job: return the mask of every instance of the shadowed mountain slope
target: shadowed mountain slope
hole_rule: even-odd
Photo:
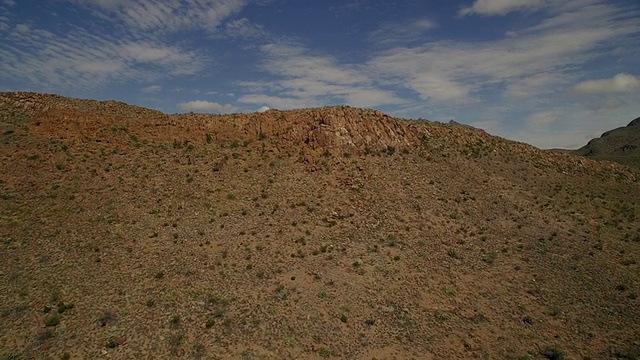
[[[635,169],[566,154],[548,152],[464,126],[393,118],[377,111],[347,107],[331,107],[234,115],[168,114],[111,101],[103,102],[32,93],[0,93],[0,336],[0,355],[9,358],[115,358],[371,359],[566,358],[618,359],[640,356],[640,275],[639,172]]]
[[[575,152],[578,155],[588,156],[611,155],[617,156],[624,155],[631,155],[640,156],[640,117],[629,123],[627,126],[614,129],[606,132],[599,138],[593,139],[586,145]]]
[[[592,139],[588,144],[577,150],[572,152],[577,155],[586,156],[595,158],[615,161],[630,165],[640,165],[640,117],[630,122],[627,126],[614,129],[606,132],[599,138]]]

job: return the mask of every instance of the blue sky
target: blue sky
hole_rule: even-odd
[[[164,0],[0,0],[0,90],[49,92],[68,96],[103,100],[114,99],[171,113],[195,111],[216,113],[253,112],[267,108],[286,109],[342,104],[377,109],[394,116],[442,121],[453,120],[485,129],[489,133],[547,148],[555,147],[576,148],[611,128],[623,126],[640,115],[640,5],[634,0],[342,0]]]

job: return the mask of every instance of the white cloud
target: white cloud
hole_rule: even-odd
[[[168,68],[171,74],[181,75],[188,74],[193,74],[202,68],[201,62],[197,60],[195,52],[185,51],[179,48],[160,44],[137,42],[130,42],[124,44],[118,48],[118,54],[130,62],[139,63],[150,63],[160,65]]]
[[[257,111],[258,113],[262,113],[267,111],[271,109],[270,108],[266,106],[264,106],[260,107]]]
[[[262,46],[262,50],[267,57],[266,62],[262,68],[273,74],[282,75],[293,78],[301,78],[320,81],[324,83],[339,84],[350,84],[368,81],[368,78],[353,68],[348,66],[339,66],[333,58],[329,56],[322,56],[306,55],[306,49],[283,44],[270,44]]]
[[[266,104],[281,109],[285,109],[323,105],[330,103],[345,103],[353,106],[364,107],[374,107],[386,104],[397,104],[405,102],[393,93],[376,87],[372,78],[360,67],[347,64],[340,64],[335,58],[325,55],[313,55],[305,48],[278,43],[261,46],[261,50],[266,56],[261,68],[270,74],[276,76],[275,80],[262,82],[256,81],[239,83],[253,93],[239,98],[241,102]]]
[[[176,105],[181,111],[190,112],[188,111],[199,112],[224,113],[231,113],[237,110],[233,105],[227,104],[223,105],[218,103],[200,100],[194,100],[196,101],[183,102]]]
[[[45,89],[51,87],[57,89],[63,87],[79,89],[95,87],[110,81],[151,81],[163,77],[184,74],[192,74],[204,67],[204,58],[196,52],[177,47],[166,45],[153,40],[136,40],[113,36],[108,34],[90,33],[80,28],[75,29],[64,34],[58,34],[35,27],[25,27],[7,34],[0,52],[0,75],[24,80]]]
[[[138,81],[148,82],[172,76],[193,74],[201,70],[211,59],[198,51],[185,48],[185,42],[173,46],[165,36],[159,36],[165,31],[214,27],[243,6],[245,0],[220,0],[214,1],[192,0],[155,1],[149,0],[68,0],[88,7],[90,15],[96,15],[116,28],[130,26],[124,31],[113,30],[107,26],[104,31],[94,31],[77,25],[62,33],[42,27],[37,22],[12,24],[8,16],[15,17],[10,11],[6,16],[0,16],[0,30],[14,28],[12,32],[7,32],[0,47],[0,77],[20,79],[37,86],[39,90],[68,88],[81,89],[93,88],[109,82]],[[149,29],[154,31],[144,32]]]
[[[570,13],[559,13],[551,16],[536,25],[509,34],[501,39],[478,42],[454,42],[446,41],[428,42],[412,47],[396,47],[381,53],[368,62],[372,69],[388,82],[414,90],[424,99],[464,103],[482,99],[489,88],[516,89],[514,93],[504,92],[504,96],[546,94],[561,90],[578,76],[575,67],[607,53],[609,43],[618,42],[640,31],[640,27],[636,18],[627,16],[623,8],[602,4],[571,9]]]
[[[606,93],[616,93],[631,92],[640,90],[640,78],[630,74],[620,73],[609,79],[588,80],[579,83],[574,86],[572,90],[577,93],[589,94]]]
[[[592,70],[592,60],[608,62],[613,69],[634,58],[638,43],[637,36],[640,32],[638,8],[597,0],[576,0],[568,2],[549,2],[540,15],[538,23],[506,32],[502,38],[472,42],[454,41],[424,41],[419,44],[392,47],[377,53],[368,63],[379,82],[406,88],[425,100],[422,107],[412,104],[405,109],[390,112],[410,117],[423,116],[436,119],[451,116],[457,120],[485,128],[493,134],[527,142],[542,148],[557,147],[574,148],[584,145],[581,140],[599,129],[606,130],[619,126],[616,122],[627,122],[631,119],[628,114],[640,114],[640,105],[637,101],[637,92],[610,92],[606,99],[594,93],[589,97],[575,91],[573,98],[567,91],[581,79],[598,70]],[[636,80],[626,77],[614,86],[612,80],[596,84],[598,89],[635,89]],[[534,10],[521,6],[518,10]]]
[[[459,15],[463,16],[475,14],[488,16],[495,15],[505,15],[513,11],[532,10],[540,9],[548,6],[550,2],[549,0],[476,0],[470,7],[464,7],[459,11]]]
[[[152,86],[148,86],[140,90],[143,92],[146,93],[153,93],[158,92],[162,90],[162,86],[158,85],[150,85]]]

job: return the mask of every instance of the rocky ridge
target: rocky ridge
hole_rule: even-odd
[[[553,164],[561,166],[569,171],[577,171],[583,167],[583,161],[557,153],[541,150],[532,146],[492,136],[482,130],[455,123],[435,123],[425,120],[410,120],[394,118],[375,110],[338,106],[281,111],[271,110],[261,113],[254,113],[221,115],[188,113],[171,115],[117,101],[102,101],[66,98],[58,95],[27,92],[0,92],[0,106],[11,115],[19,113],[34,120],[27,124],[32,131],[57,138],[66,143],[100,142],[116,146],[127,144],[133,136],[141,141],[156,142],[176,145],[199,144],[210,142],[229,144],[238,142],[254,146],[267,137],[276,149],[295,148],[305,162],[313,162],[321,155],[359,154],[401,150],[424,145],[443,149],[447,147],[462,148],[461,153],[476,154],[483,148],[494,152],[519,153],[547,166]],[[616,166],[609,164],[591,164],[597,167]],[[119,130],[127,129],[124,137]]]

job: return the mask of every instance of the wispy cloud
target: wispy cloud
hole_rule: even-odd
[[[542,93],[553,93],[562,92],[565,86],[569,84],[573,76],[569,74],[564,74],[551,71],[541,71],[543,72],[527,74],[519,78],[509,82],[505,88],[504,93],[511,97],[528,98],[537,96]]]
[[[330,84],[349,84],[366,82],[369,79],[352,67],[338,65],[336,60],[330,56],[314,55],[309,55],[308,50],[302,47],[275,43],[262,46],[261,50],[267,58],[265,62],[262,66],[264,70],[276,75],[281,75],[293,78],[301,78],[320,81]]]
[[[140,90],[144,93],[153,93],[158,92],[162,90],[162,86],[158,85],[152,85],[150,86],[144,87],[144,88]]]
[[[0,69],[7,75],[28,79],[29,81],[47,86],[62,86],[80,88],[103,84],[107,81],[121,81],[126,80],[149,81],[168,75],[191,74],[201,69],[204,64],[202,58],[195,52],[159,43],[149,42],[124,41],[104,34],[97,35],[79,31],[58,35],[42,29],[24,27],[11,33],[4,39],[11,41],[0,50]]]
[[[505,15],[513,11],[530,10],[535,10],[547,7],[553,1],[547,0],[475,0],[471,6],[463,7],[459,12],[460,17],[474,14],[487,16],[498,15]]]
[[[195,29],[205,29],[213,32],[224,20],[237,13],[246,5],[247,0],[177,0],[165,1],[143,0],[75,0],[74,2],[97,8],[97,11],[101,11],[104,17],[116,17],[129,28],[150,32],[171,32]]]
[[[612,113],[617,112],[621,109],[629,109],[634,115],[640,113],[640,103],[637,102],[640,97],[640,77],[625,73],[619,73],[610,78],[605,78],[584,80],[574,85],[571,89],[572,100],[577,104],[581,104],[584,108],[601,117],[613,117]]]
[[[613,38],[617,41],[638,32],[640,28],[637,18],[628,18],[624,9],[608,5],[594,5],[571,10],[571,14],[561,13],[548,18],[537,25],[507,34],[501,39],[479,43],[438,41],[412,47],[396,47],[374,58],[370,64],[381,76],[416,91],[421,98],[443,101],[468,101],[482,97],[481,91],[485,91],[488,86],[516,87],[520,93],[527,93],[527,84],[533,87],[550,87],[570,81],[577,75],[573,67],[603,54],[606,49],[601,47]]]
[[[196,100],[194,101],[184,102],[177,104],[178,109],[187,112],[191,111],[196,112],[219,113],[231,113],[238,110],[235,106],[228,104],[223,105],[216,102],[205,101],[201,100]]]
[[[409,21],[392,23],[386,23],[381,26],[369,34],[368,39],[370,42],[379,46],[385,46],[403,44],[409,43],[421,40],[426,32],[437,27],[437,23],[431,19],[425,18],[420,18]]]
[[[226,22],[224,26],[224,30],[222,36],[232,38],[246,38],[250,39],[255,38],[265,38],[270,37],[269,33],[261,26],[257,24],[253,23],[247,18],[241,18]]]
[[[82,14],[104,22],[98,31],[81,26],[73,26],[62,33],[50,28],[40,28],[37,22],[21,23],[12,18],[11,12],[7,11],[7,16],[0,15],[0,29],[4,38],[0,46],[0,76],[26,80],[41,90],[56,88],[85,89],[115,82],[132,81],[148,82],[163,78],[196,74],[212,61],[211,57],[192,47],[185,41],[175,42],[165,33],[190,31],[201,29],[212,31],[230,16],[238,12],[245,4],[245,0],[219,0],[215,1],[193,0],[153,1],[149,0],[68,0],[83,6],[77,10]],[[250,25],[245,20],[230,27],[238,32]]]
[[[405,102],[393,93],[376,87],[372,78],[361,68],[355,65],[341,64],[334,58],[330,56],[309,54],[308,50],[302,47],[279,43],[273,43],[261,47],[261,51],[266,57],[260,68],[277,78],[267,82],[247,82],[241,84],[254,93],[241,97],[238,101],[250,103],[259,103],[278,108],[286,108],[299,107],[301,103],[312,107],[317,104],[336,103],[346,103],[350,105],[362,107],[370,107],[388,104],[397,104]]]
[[[79,4],[92,5],[100,7],[106,9],[111,10],[115,9],[119,6],[127,3],[128,0],[72,0],[72,2]]]
[[[584,139],[595,132],[606,130],[613,121],[629,121],[622,116],[639,108],[632,100],[632,95],[636,93],[637,75],[624,74],[608,79],[589,79],[594,61],[605,61],[614,53],[617,58],[626,59],[638,45],[637,36],[640,32],[638,7],[595,0],[577,0],[569,2],[541,1],[475,1],[464,14],[501,15],[511,12],[539,10],[543,12],[528,20],[539,19],[537,23],[516,28],[506,28],[503,36],[491,40],[475,41],[429,40],[401,46],[396,45],[379,52],[368,61],[369,69],[377,74],[379,81],[414,92],[423,101],[420,107],[413,100],[408,107],[395,112],[412,116],[419,112],[436,119],[450,117],[489,128],[494,134],[529,142],[541,147],[576,147],[582,145],[574,139]],[[610,119],[610,123],[594,121],[603,117]],[[469,20],[460,17],[460,22]]]

